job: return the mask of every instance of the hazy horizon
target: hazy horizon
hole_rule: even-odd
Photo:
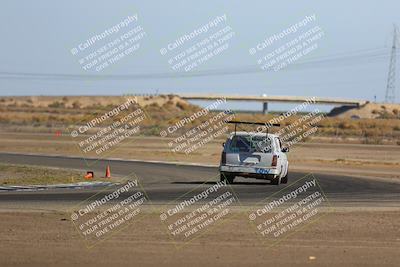
[[[353,98],[373,101],[375,94],[378,102],[383,101],[386,88],[393,28],[393,23],[400,24],[398,13],[400,5],[399,1],[338,1],[329,3],[317,1],[283,1],[279,3],[262,1],[243,2],[239,1],[201,2],[196,3],[183,1],[156,2],[122,1],[111,2],[99,1],[79,1],[57,2],[43,0],[33,2],[3,1],[0,19],[2,25],[0,33],[4,40],[0,52],[0,96],[35,95],[116,95],[142,93],[160,94],[179,93],[254,95],[284,95]],[[323,29],[325,35],[318,42],[318,48],[287,68],[276,72],[258,70],[256,59],[249,54],[249,49],[270,36],[283,30],[313,14],[317,17],[315,23]],[[127,17],[138,15],[137,23],[143,27],[146,36],[140,42],[140,49],[101,72],[83,70],[71,52],[72,48],[83,43],[92,36],[103,32]],[[192,74],[172,70],[164,56],[160,54],[160,49],[215,18],[226,14],[226,22],[235,34],[229,44],[229,48],[195,69]]]

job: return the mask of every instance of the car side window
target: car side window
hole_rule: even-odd
[[[275,139],[276,147],[277,151],[280,152],[281,150],[281,144],[279,138],[273,138]]]
[[[282,151],[283,146],[282,145],[281,139],[279,138],[277,138],[279,145],[279,146]]]

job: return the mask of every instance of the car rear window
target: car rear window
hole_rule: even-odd
[[[226,152],[234,153],[247,152],[251,153],[256,152],[271,153],[271,139],[265,136],[255,136],[249,135],[247,136],[234,136],[231,140],[228,147],[228,151]]]

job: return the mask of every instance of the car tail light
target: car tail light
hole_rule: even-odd
[[[278,156],[277,155],[273,155],[272,162],[271,166],[277,166]]]
[[[226,164],[226,152],[222,152],[221,159],[221,164],[224,164],[222,165]]]

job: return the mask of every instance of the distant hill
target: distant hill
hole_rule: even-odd
[[[188,102],[174,95],[161,95],[159,96],[22,96],[0,97],[0,106],[29,107],[57,107],[74,108],[103,107],[119,105],[123,103],[129,98],[136,98],[140,106],[145,107],[151,105],[157,105],[162,106],[167,103],[171,105],[180,106],[188,105]]]

